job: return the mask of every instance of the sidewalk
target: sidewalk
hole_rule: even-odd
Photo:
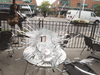
[[[24,75],[25,68],[26,66],[26,62],[23,57],[23,53],[24,49],[19,49],[21,50],[15,50],[15,53],[12,58],[6,56],[9,54],[6,52],[2,52],[0,55],[1,62],[4,73],[4,75]],[[76,49],[72,48],[66,48],[65,51],[67,55],[67,57],[68,57],[73,61],[77,61],[78,60],[85,59],[89,54],[90,56],[90,51],[86,51],[86,48],[82,55],[80,55],[80,53],[82,49],[83,48],[74,48]],[[100,75],[100,62],[98,63],[99,62],[95,62],[87,64],[97,73],[99,74],[97,75]],[[26,75],[34,75],[31,73],[35,72],[36,73],[34,66],[33,66],[29,64],[27,68]],[[45,73],[48,75],[58,75],[58,74],[57,70],[55,73],[51,70]],[[41,75],[41,69],[38,74],[36,75]],[[0,75],[3,75],[1,73],[0,71]]]

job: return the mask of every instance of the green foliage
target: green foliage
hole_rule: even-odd
[[[96,4],[95,8],[94,9],[97,16],[100,16],[100,4]]]
[[[50,10],[49,6],[52,5],[48,2],[50,1],[46,1],[42,2],[42,3],[39,7],[41,10],[46,11]]]
[[[83,20],[79,18],[74,19],[72,22],[75,23],[89,23],[89,21],[87,20]]]

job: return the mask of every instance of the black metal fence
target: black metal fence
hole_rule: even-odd
[[[77,34],[79,34],[81,35],[71,41],[74,42],[66,47],[73,48],[83,48],[85,46],[84,41],[84,35],[86,35],[94,38],[99,41],[100,40],[98,36],[95,34],[100,34],[99,27],[100,29],[100,25],[90,24],[76,24],[78,25],[74,24],[69,24],[66,22],[51,21],[42,20],[38,19],[40,20],[30,20],[30,23],[26,21],[22,21],[24,22],[22,23],[24,28],[25,28],[24,30],[25,32],[30,31],[32,31],[33,28],[35,30],[41,28],[45,28],[50,30],[58,34],[60,37],[66,34],[68,34],[72,37],[70,38],[74,38]],[[1,20],[0,28],[1,26],[0,30],[2,31],[6,31],[11,30],[11,26],[7,23],[7,20]],[[19,37],[18,34],[21,34],[17,31],[20,30],[18,26],[16,24],[15,26],[15,31],[16,39],[19,43],[20,42],[22,37]],[[24,46],[20,43],[18,44],[14,45],[16,46]]]

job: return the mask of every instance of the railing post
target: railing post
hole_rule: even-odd
[[[94,26],[93,37],[94,37],[96,27],[96,23]]]
[[[96,28],[96,24],[93,24],[92,27],[91,33],[90,37],[93,38],[94,38],[95,28]]]
[[[42,29],[43,27],[43,18],[42,20]]]
[[[13,4],[15,4],[15,0],[13,0]]]
[[[1,18],[0,20],[0,33],[1,31]]]
[[[40,23],[41,21],[39,17],[39,19],[39,30],[40,28]]]

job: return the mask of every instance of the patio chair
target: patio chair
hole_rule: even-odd
[[[60,43],[60,46],[63,48],[67,47],[64,45],[68,44],[68,40],[72,39],[70,38],[72,37],[68,34],[64,35],[64,36],[62,40],[61,39],[62,43]]]
[[[0,52],[5,51],[3,50],[9,49],[9,48],[12,44],[12,33],[9,31],[1,31],[0,34]],[[1,67],[0,65],[0,70],[2,74],[3,75],[4,75],[4,73],[2,67],[1,61],[0,59],[0,63]],[[12,54],[11,56],[9,50],[8,52],[9,56],[12,57]],[[14,51],[13,52],[14,54]]]
[[[92,49],[93,52],[90,53],[94,54],[96,52],[100,52],[100,45],[97,43],[100,43],[100,42],[97,41],[87,36],[84,36],[85,40],[85,44],[91,49]],[[99,59],[100,61],[100,58],[93,56],[88,56],[88,58],[92,57],[91,58]],[[80,54],[82,54],[83,50],[84,52],[84,47],[83,49]]]
[[[80,56],[86,47],[86,46],[90,49],[92,49],[93,53],[92,51],[93,55],[96,51],[100,51],[100,45],[97,43],[100,43],[100,42],[96,41],[96,40],[91,38],[87,36],[84,36],[85,45],[86,45],[83,49],[80,54]],[[93,42],[94,42],[94,43],[93,44]]]
[[[85,48],[88,48],[86,47],[90,48],[89,42],[88,38],[90,38],[88,36],[84,36],[85,46],[81,52],[80,55],[81,55]]]
[[[0,34],[0,50],[1,52],[5,50],[10,48],[11,46],[12,48],[12,32],[10,31],[1,31]],[[9,56],[12,57],[13,54],[10,55],[10,51],[8,51]],[[14,53],[13,49],[12,52]]]
[[[67,72],[68,74],[69,75],[98,75],[95,71],[90,68],[87,64],[78,62],[73,62],[69,63],[66,63],[68,64],[64,63],[64,72]]]

